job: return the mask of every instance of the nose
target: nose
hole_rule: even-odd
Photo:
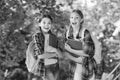
[[[71,18],[70,21],[73,22],[76,20],[73,18]]]
[[[46,29],[48,26],[48,24],[45,24]]]
[[[73,21],[76,21],[76,18],[73,18]]]

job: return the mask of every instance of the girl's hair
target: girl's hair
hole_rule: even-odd
[[[82,12],[80,11],[82,10],[78,10],[77,8],[77,10],[73,10],[72,12],[76,12],[78,15],[79,13],[79,15],[81,18],[82,20],[84,17],[84,16]]]
[[[82,20],[84,17],[84,16],[82,12],[83,11],[81,11],[77,9],[78,10],[74,10],[71,12],[74,12],[78,14],[81,18]],[[71,39],[73,38],[73,30],[72,26],[70,26],[69,35],[68,33],[68,38]],[[78,39],[81,38],[79,34],[79,32],[76,38]],[[84,21],[83,21],[80,23],[80,24],[82,28],[82,25]],[[79,30],[80,32],[81,27]]]
[[[48,18],[52,21],[50,22],[53,22],[53,20],[51,16],[49,15],[43,15],[41,19],[39,19],[39,21],[40,23],[42,19],[44,18]]]

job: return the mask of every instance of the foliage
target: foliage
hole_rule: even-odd
[[[14,67],[18,67],[26,70],[25,62],[25,55],[26,49],[28,44],[31,39],[31,35],[33,34],[34,30],[37,26],[38,22],[38,18],[39,20],[41,18],[43,14],[48,14],[52,16],[54,20],[55,26],[54,28],[58,31],[61,26],[61,24],[63,28],[65,24],[65,20],[64,16],[62,17],[60,17],[64,14],[65,15],[62,11],[60,11],[58,6],[54,4],[57,2],[54,0],[0,0],[0,35],[0,66],[1,68],[0,75],[3,75],[3,74],[5,71],[5,69],[12,69],[13,73],[15,71]],[[4,68],[4,69],[2,68],[3,66]],[[4,76],[1,76],[2,77]]]
[[[15,72],[13,71],[18,72],[23,70],[19,70],[13,69],[17,67],[21,69],[25,69],[26,73],[27,72],[25,64],[25,53],[27,46],[31,40],[31,37],[32,35],[36,30],[38,26],[38,22],[40,18],[41,19],[43,14],[47,14],[51,15],[53,19],[55,24],[52,30],[60,39],[62,43],[66,29],[66,25],[69,25],[69,20],[68,22],[69,15],[69,11],[73,9],[75,5],[77,8],[82,10],[85,16],[85,26],[90,27],[93,32],[96,31],[96,35],[99,36],[100,33],[103,33],[103,37],[102,37],[99,39],[102,44],[103,49],[102,54],[104,56],[103,60],[104,60],[106,66],[109,66],[110,71],[112,66],[113,68],[114,66],[112,65],[116,65],[117,62],[109,56],[109,54],[113,53],[111,49],[113,48],[113,47],[117,49],[119,45],[113,44],[111,42],[111,46],[108,45],[108,41],[107,43],[105,40],[110,38],[111,37],[116,25],[113,24],[118,21],[120,16],[120,5],[119,7],[120,1],[118,0],[96,0],[98,1],[97,5],[94,6],[96,7],[91,7],[91,9],[87,9],[87,7],[85,7],[85,4],[83,7],[79,5],[79,4],[83,5],[81,1],[83,0],[0,0],[0,80],[2,80],[6,68],[7,69],[11,70],[9,71],[14,73]],[[93,2],[94,3],[95,2],[91,0],[91,2]],[[105,20],[104,17],[107,17]],[[62,45],[61,45],[62,47],[64,46]],[[112,63],[111,61],[112,59]]]

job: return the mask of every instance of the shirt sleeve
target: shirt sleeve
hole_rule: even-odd
[[[34,56],[37,60],[38,56],[38,55],[42,54],[44,51],[44,43],[43,39],[44,41],[43,37],[40,32],[36,32],[38,33],[33,34],[32,39],[34,42]]]

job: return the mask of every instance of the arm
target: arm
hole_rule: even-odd
[[[81,50],[75,50],[71,48],[68,44],[65,44],[65,49],[70,52],[76,55],[81,56],[87,57],[88,55],[83,52],[85,51]]]
[[[61,52],[58,48],[55,48],[51,46],[48,46],[47,49],[46,53],[47,52],[53,52],[57,55],[60,56]]]
[[[69,53],[65,52],[65,56],[69,59],[73,61],[78,63],[82,63],[82,58],[77,58],[70,55]]]
[[[52,52],[47,52],[47,53],[39,55],[38,56],[39,59],[46,59],[54,57],[57,57],[56,53]]]
[[[98,40],[95,35],[93,35],[90,31],[90,34],[95,46],[95,53],[94,57],[97,63],[99,64],[100,63],[102,58],[101,57],[101,52],[102,50],[100,42]]]

